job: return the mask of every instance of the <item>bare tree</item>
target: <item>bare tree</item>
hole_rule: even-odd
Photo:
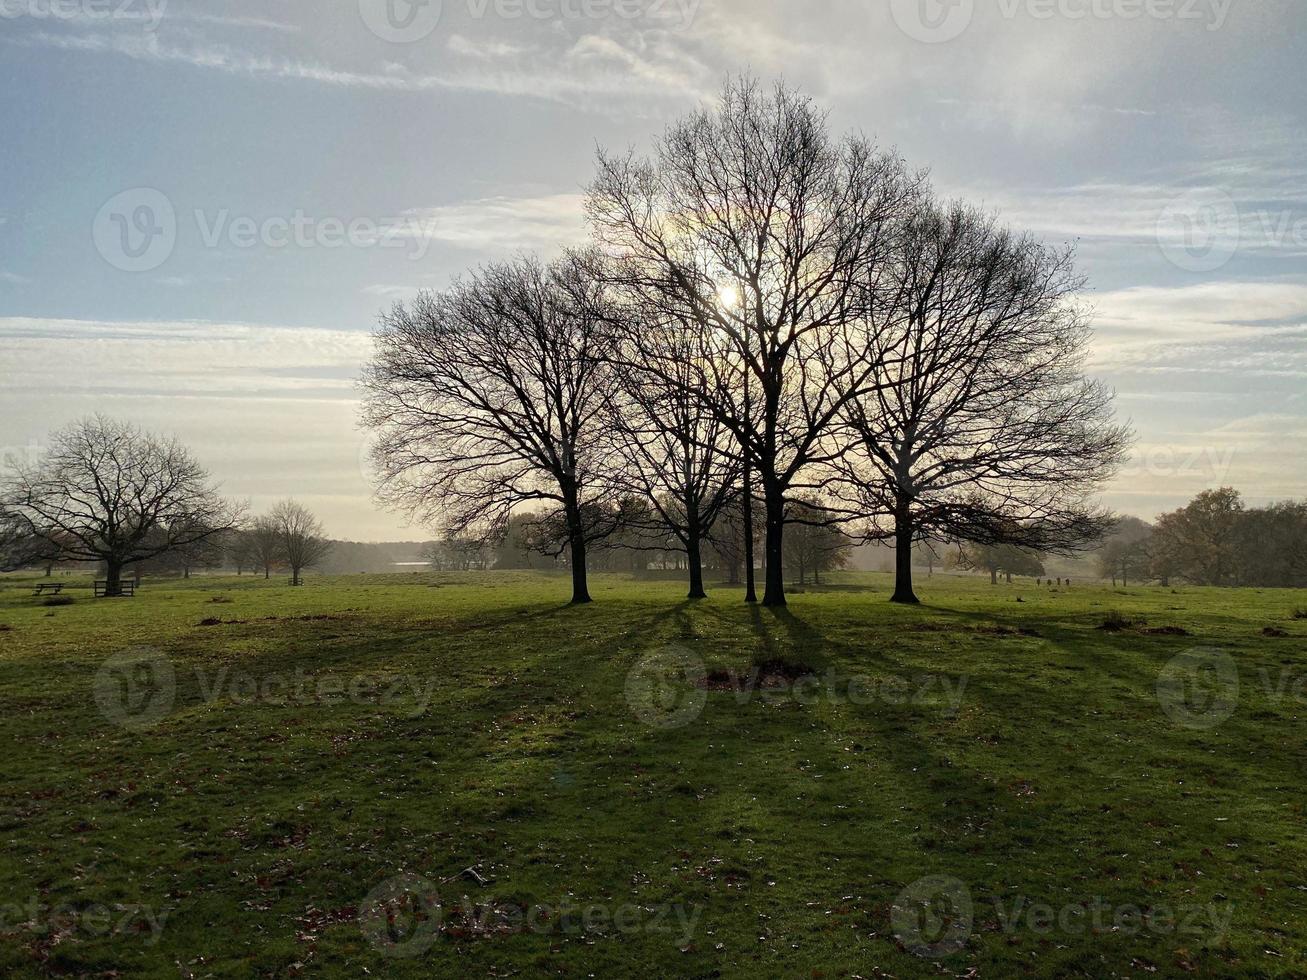
[[[785,544],[786,567],[799,585],[806,585],[808,572],[812,574],[814,584],[821,585],[821,572],[845,567],[850,559],[853,543],[838,527],[838,523],[817,498],[810,496],[792,501],[796,519],[787,532]]]
[[[678,318],[659,322],[648,319],[631,335],[640,337],[639,345],[617,344],[613,359],[614,384],[606,408],[615,459],[610,478],[619,493],[635,493],[648,503],[658,522],[653,530],[669,530],[686,554],[689,576],[689,599],[705,598],[702,553],[717,520],[738,495],[739,461],[731,435],[695,387],[701,376],[692,361],[698,350],[694,324]],[[659,352],[655,370],[646,370],[650,350]]]
[[[5,497],[22,533],[37,541],[39,552],[47,560],[103,561],[107,570],[106,596],[120,596],[123,568],[211,539],[236,525],[240,509],[222,500],[206,472],[177,441],[145,433],[133,425],[95,416],[51,434],[49,451],[36,465],[16,464]]]
[[[1088,495],[1115,471],[1129,442],[1129,431],[1112,421],[1111,391],[1083,376],[1082,367],[1089,331],[1086,315],[1073,300],[1081,285],[1069,251],[1053,251],[1029,238],[1012,236],[986,214],[955,204],[942,208],[924,200],[903,236],[895,272],[906,315],[876,337],[885,367],[878,386],[866,387],[843,411],[855,434],[854,451],[844,460],[865,514],[888,515],[892,534],[896,548],[895,602],[916,603],[911,566],[914,544],[929,539],[1001,542],[1059,552],[1078,547],[1110,526],[1112,517],[1087,505]]]
[[[273,569],[285,565],[280,529],[270,516],[262,516],[255,519],[244,532],[248,559],[254,569],[264,571],[265,580],[270,578]]]
[[[330,551],[332,544],[324,535],[322,525],[308,509],[293,500],[288,499],[275,506],[268,518],[276,533],[278,555],[290,568],[292,574],[291,585],[298,586],[302,584],[301,574],[303,570],[314,567],[322,561]]]
[[[30,533],[24,521],[17,514],[6,511],[0,502],[0,572],[14,571],[40,563],[46,564],[48,576],[51,559],[45,542],[39,537]]]
[[[1114,587],[1119,579],[1122,586],[1128,586],[1131,580],[1144,580],[1148,578],[1152,561],[1151,552],[1152,527],[1136,517],[1121,517],[1103,542],[1097,553],[1098,566],[1102,577],[1111,579]]]
[[[1012,544],[1000,543],[982,543],[970,542],[961,544],[958,551],[953,557],[956,568],[989,571],[991,584],[997,584],[999,573],[1005,574],[1009,583],[1014,575],[1041,576],[1045,574],[1045,568],[1038,553]]]
[[[840,451],[824,439],[846,401],[872,383],[879,368],[865,339],[896,306],[880,287],[875,271],[892,260],[895,233],[920,182],[895,155],[879,152],[859,136],[831,140],[822,114],[808,100],[781,86],[767,94],[751,79],[727,83],[718,110],[697,112],[670,127],[650,162],[602,153],[587,205],[597,236],[614,263],[614,276],[635,304],[696,323],[699,329],[698,384],[715,416],[735,436],[748,469],[756,469],[766,508],[766,605],[784,605],[782,546],[788,495],[812,487],[805,475]]]
[[[450,536],[486,539],[502,536],[515,509],[545,503],[544,518],[562,525],[560,550],[567,550],[571,563],[574,603],[589,603],[586,548],[612,534],[622,515],[600,505],[605,493],[597,477],[607,463],[600,449],[607,333],[597,312],[602,306],[601,289],[581,257],[569,255],[547,266],[532,258],[486,266],[441,294],[424,293],[408,305],[397,305],[382,318],[373,360],[364,374],[364,422],[380,434],[373,456],[381,477],[379,497],[418,519],[437,524]]]

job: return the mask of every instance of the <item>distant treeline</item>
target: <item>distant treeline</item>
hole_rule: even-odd
[[[1101,576],[1123,584],[1157,582],[1166,585],[1176,581],[1205,586],[1307,588],[1307,501],[1287,501],[1258,508],[1245,506],[1238,491],[1227,487],[1201,493],[1185,507],[1160,516],[1152,525],[1136,518],[1123,518],[1097,554]]]

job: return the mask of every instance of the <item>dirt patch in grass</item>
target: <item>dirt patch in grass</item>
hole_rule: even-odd
[[[1191,635],[1187,630],[1181,627],[1172,625],[1173,626],[1167,626],[1151,628],[1142,631],[1147,635],[1170,636],[1187,636]]]
[[[1120,611],[1114,610],[1108,612],[1104,620],[1097,628],[1102,631],[1109,632],[1119,632],[1143,626],[1143,622],[1133,620]]]
[[[1290,636],[1288,632],[1277,627],[1271,626],[1267,626],[1262,631],[1263,636],[1271,638],[1284,638]]]
[[[773,657],[756,662],[749,671],[743,673],[729,668],[716,668],[708,671],[697,683],[700,688],[711,691],[734,691],[757,688],[775,690],[788,688],[799,680],[817,676],[812,667],[797,661]]]

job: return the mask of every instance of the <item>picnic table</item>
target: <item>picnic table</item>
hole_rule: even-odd
[[[38,583],[34,590],[33,595],[40,596],[47,594],[58,595],[62,592],[65,583]]]

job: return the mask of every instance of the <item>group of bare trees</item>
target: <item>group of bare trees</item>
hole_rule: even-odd
[[[831,137],[823,114],[804,96],[744,79],[727,84],[720,104],[673,123],[648,158],[601,152],[588,201],[594,244],[548,264],[530,257],[477,269],[440,294],[427,293],[384,314],[363,384],[383,499],[460,537],[494,537],[523,509],[542,507],[556,533],[540,536],[570,556],[574,602],[588,602],[585,552],[622,528],[648,521],[672,533],[688,556],[692,598],[703,595],[700,552],[726,514],[741,514],[751,579],[754,500],[764,516],[765,605],[783,605],[786,525],[838,528],[863,540],[894,538],[900,554],[895,600],[914,603],[910,556],[917,541],[968,540],[1056,551],[1081,546],[1109,522],[1088,500],[1121,460],[1130,434],[1112,420],[1110,392],[1082,374],[1088,327],[1070,254],[1007,231],[985,212],[935,200],[923,174],[859,136]]]
[[[96,416],[70,425],[50,435],[48,451],[38,461],[14,463],[0,488],[0,569],[67,563],[97,563],[105,567],[105,595],[121,595],[124,572],[165,565],[188,572],[192,567],[218,565],[229,558],[239,565],[291,568],[294,584],[299,584],[301,571],[320,562],[329,546],[315,517],[301,505],[288,499],[248,526],[243,521],[245,506],[223,499],[207,472],[177,440],[150,434],[129,423]]]
[[[262,572],[268,579],[274,569],[288,569],[291,573],[291,585],[302,585],[302,572],[319,564],[331,552],[332,542],[325,536],[321,523],[306,507],[291,499],[280,501],[268,514],[257,517],[247,525],[233,529],[224,541],[227,558],[240,571],[247,567]]]

